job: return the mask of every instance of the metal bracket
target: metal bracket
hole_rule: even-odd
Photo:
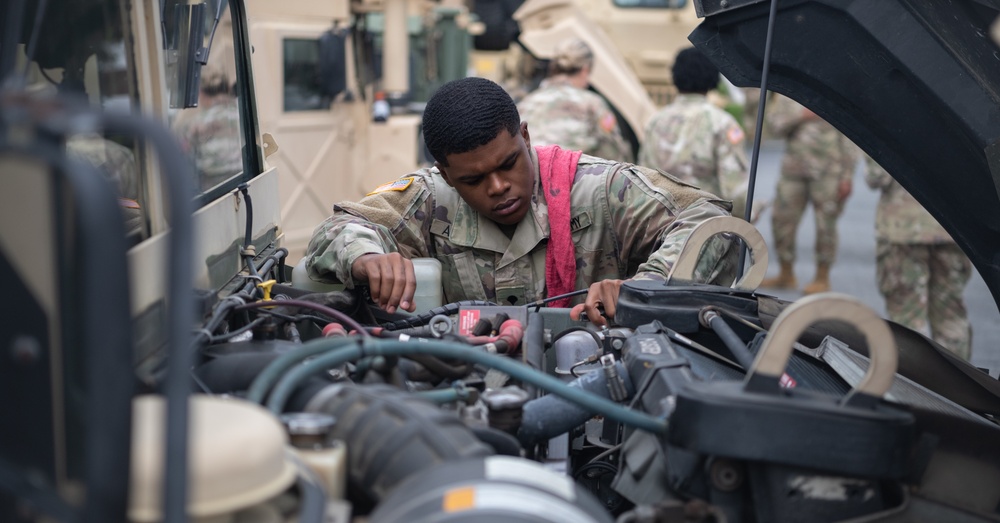
[[[845,398],[850,398],[857,393],[863,393],[876,398],[882,397],[892,384],[897,369],[898,357],[897,347],[887,323],[871,309],[856,298],[838,293],[823,293],[805,297],[791,305],[778,316],[751,367],[745,383],[749,383],[755,376],[778,380],[784,372],[793,349],[793,345],[804,331],[816,322],[832,320],[844,322],[856,328],[865,336],[870,357],[870,364],[862,380]]]
[[[749,250],[752,263],[741,279],[733,284],[733,288],[746,291],[754,291],[765,277],[769,259],[767,245],[759,231],[750,223],[742,219],[729,216],[718,216],[706,220],[695,227],[682,249],[667,279],[671,281],[675,279],[692,281],[699,257],[706,242],[717,234],[728,233],[738,236],[745,242]]]

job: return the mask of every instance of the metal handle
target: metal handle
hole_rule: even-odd
[[[896,344],[887,323],[871,309],[856,298],[838,293],[823,293],[805,297],[786,308],[777,318],[762,346],[747,376],[747,383],[756,375],[777,379],[783,374],[793,349],[793,345],[807,328],[819,321],[830,320],[842,321],[855,327],[866,337],[870,359],[870,364],[862,380],[846,397],[849,397],[858,392],[880,398],[891,386],[897,369],[898,355]]]
[[[717,216],[704,221],[693,229],[667,279],[671,281],[675,279],[692,281],[699,257],[706,242],[717,234],[730,233],[739,236],[746,244],[749,250],[752,263],[741,279],[733,284],[732,288],[748,291],[754,291],[764,279],[769,261],[767,245],[759,231],[747,221],[732,216]]]

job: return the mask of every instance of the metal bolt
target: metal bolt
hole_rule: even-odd
[[[713,486],[721,491],[728,492],[734,491],[741,486],[743,479],[743,475],[737,463],[733,461],[725,459],[717,459],[710,465],[710,475]]]

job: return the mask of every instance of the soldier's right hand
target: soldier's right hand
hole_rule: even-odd
[[[397,252],[387,254],[366,254],[361,256],[354,261],[351,268],[354,279],[360,281],[367,281],[369,285],[371,298],[379,307],[390,313],[394,313],[398,307],[412,313],[416,307],[413,301],[416,287],[416,281],[412,262]]]

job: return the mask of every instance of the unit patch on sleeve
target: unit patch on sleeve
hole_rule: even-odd
[[[405,177],[382,185],[369,192],[366,196],[389,191],[404,191],[411,185],[415,177],[409,176],[411,177]]]
[[[733,126],[728,129],[727,133],[727,137],[730,142],[735,145],[740,143],[744,138],[744,133],[742,129],[738,126]]]

